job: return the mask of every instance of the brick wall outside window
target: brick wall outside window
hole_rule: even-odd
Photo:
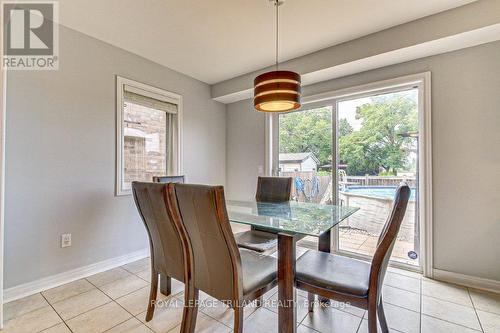
[[[153,176],[162,175],[166,174],[167,142],[167,113],[163,111],[157,110],[128,102],[125,102],[124,109],[124,153],[123,157],[124,161],[124,181],[127,185],[132,181],[136,180],[141,181],[151,181]]]

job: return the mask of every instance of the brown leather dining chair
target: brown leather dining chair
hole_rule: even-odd
[[[177,175],[173,176],[154,176],[152,180],[153,182],[158,183],[185,183],[185,176],[183,175]]]
[[[149,239],[150,246],[151,268],[151,280],[150,293],[146,317],[146,321],[150,321],[154,313],[158,287],[158,276],[160,273],[183,282],[187,281],[188,277],[187,271],[185,268],[185,260],[186,256],[184,242],[185,232],[182,231],[183,226],[179,221],[172,218],[171,205],[168,201],[167,188],[167,184],[155,183],[133,182],[132,187],[134,199],[138,210],[146,228]],[[182,326],[184,332],[188,330],[187,325],[191,323],[184,320],[187,316],[187,310],[185,307]],[[189,283],[185,283],[185,288],[189,287]]]
[[[258,177],[256,194],[255,198],[257,202],[267,202],[278,203],[290,201],[292,182],[292,177]],[[258,228],[252,227],[253,229],[239,233],[238,232],[235,236],[238,246],[260,252],[268,251],[275,248],[277,244],[277,238],[275,234],[270,233]]]
[[[185,181],[185,176],[183,175],[174,175],[170,176],[153,176],[152,181],[155,183],[184,183]],[[160,272],[160,281],[159,279],[161,293],[167,296],[171,294],[171,277],[167,275],[165,275],[165,273]]]
[[[234,310],[234,332],[243,332],[243,308],[246,303],[258,299],[277,284],[277,260],[246,249],[238,249],[229,222],[226,209],[223,187],[185,184],[167,184],[169,195],[172,201],[177,200],[173,207],[173,218],[182,221],[187,235],[188,270],[194,282],[188,290],[189,308],[186,321],[193,323],[190,327],[194,329],[196,320],[198,292],[202,291],[215,298],[224,302]]]
[[[369,333],[377,333],[377,313],[381,328],[384,333],[389,332],[383,308],[382,293],[382,287],[389,260],[404,216],[411,191],[407,184],[403,184],[397,190],[391,212],[379,238],[373,259],[370,263],[333,254],[311,250],[306,253],[296,262],[296,288],[309,292],[309,310],[313,312],[314,295],[349,303],[357,307],[368,310],[368,321]]]

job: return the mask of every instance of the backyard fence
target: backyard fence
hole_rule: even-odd
[[[357,186],[398,186],[402,181],[407,182],[410,187],[416,187],[416,179],[413,177],[395,177],[391,176],[387,177],[383,176],[347,176],[347,181],[349,182],[356,183]]]
[[[311,202],[320,203],[323,197],[328,190],[331,183],[331,176],[327,175],[319,175],[314,171],[304,171],[302,172],[281,172],[281,176],[286,177],[291,177],[295,180],[292,182],[292,196],[293,200],[304,202]],[[297,190],[295,179],[298,177],[301,179],[303,186],[303,190]],[[313,177],[317,177],[318,182],[318,186],[317,191],[313,190]]]
[[[324,198],[326,195],[331,197],[331,192],[329,188],[331,185],[331,175],[318,175],[316,171],[291,171],[289,172],[281,172],[280,175],[284,177],[292,177],[294,180],[292,184],[292,198],[301,202],[331,203],[328,198]],[[416,179],[413,177],[406,177],[402,176],[398,177],[390,176],[347,176],[347,182],[353,186],[397,186],[403,181],[407,182],[410,187],[416,187]],[[303,186],[302,190],[297,190],[295,179],[298,177],[301,181]],[[314,179],[317,176],[318,185],[317,189],[313,189]]]

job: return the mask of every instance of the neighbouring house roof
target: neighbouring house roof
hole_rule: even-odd
[[[318,165],[319,161],[314,154],[315,153],[307,152],[305,153],[280,153],[279,156],[279,162],[284,164],[291,163],[301,163],[305,160],[311,156]]]

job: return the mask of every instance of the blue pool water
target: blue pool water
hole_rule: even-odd
[[[396,188],[398,187],[388,186],[369,186],[365,187],[361,186],[350,186],[346,189],[340,191],[346,193],[357,194],[366,196],[387,199],[393,199],[395,194]],[[415,188],[411,188],[411,193],[410,200],[415,201]]]

